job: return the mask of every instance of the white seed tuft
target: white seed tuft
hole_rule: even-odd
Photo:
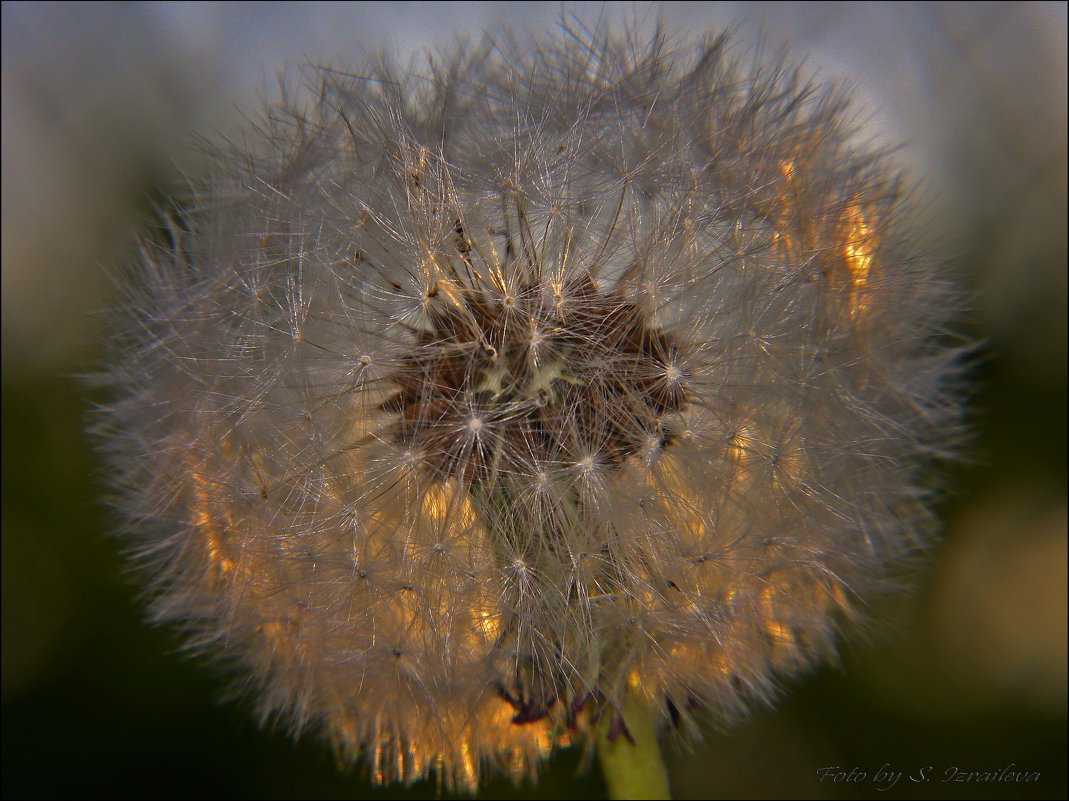
[[[424,74],[376,64],[353,72],[322,71],[314,108],[274,107],[248,144],[220,148],[213,177],[195,186],[166,246],[147,245],[136,266],[111,375],[116,397],[102,428],[131,537],[156,591],[155,616],[191,631],[192,646],[226,654],[257,690],[262,711],[324,730],[346,760],[366,756],[376,780],[411,782],[438,770],[448,785],[474,789],[488,767],[527,776],[556,747],[582,737],[596,717],[619,714],[622,692],[637,685],[662,722],[684,722],[702,708],[721,720],[774,695],[778,679],[834,654],[838,628],[930,535],[926,467],[932,455],[950,453],[959,426],[958,359],[946,326],[957,300],[939,264],[919,256],[904,226],[901,181],[884,156],[853,145],[843,99],[783,64],[741,68],[723,36],[684,54],[663,43],[572,31],[525,45],[504,36],[451,52]]]

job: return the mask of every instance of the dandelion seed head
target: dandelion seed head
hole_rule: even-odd
[[[411,782],[436,772],[448,786],[473,789],[489,769],[528,777],[554,748],[582,741],[596,719],[619,714],[623,692],[640,690],[660,722],[690,728],[702,710],[722,721],[775,696],[780,680],[834,654],[839,628],[931,533],[925,470],[932,457],[951,454],[959,423],[957,352],[946,329],[956,298],[938,263],[917,255],[904,222],[902,182],[884,157],[854,144],[843,98],[783,63],[743,67],[724,36],[675,52],[662,40],[573,31],[527,44],[505,36],[452,51],[420,72],[372,64],[358,76],[323,70],[314,107],[276,106],[247,144],[219,149],[212,178],[194,186],[167,245],[146,246],[134,274],[112,375],[116,398],[102,428],[137,557],[153,578],[156,618],[186,627],[194,647],[226,656],[251,687],[262,713],[326,732],[344,760],[364,760],[376,781]]]

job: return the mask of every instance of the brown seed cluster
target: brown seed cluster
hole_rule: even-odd
[[[415,348],[390,378],[398,390],[381,407],[400,416],[393,433],[395,442],[424,457],[424,464],[438,477],[491,488],[502,471],[530,476],[549,466],[581,469],[595,459],[600,466],[614,467],[651,445],[662,449],[678,434],[678,415],[686,400],[685,376],[678,364],[681,346],[676,337],[649,322],[638,305],[599,289],[588,275],[565,286],[533,281],[512,289],[473,282],[461,289],[436,285],[427,292],[429,327],[415,333]]]

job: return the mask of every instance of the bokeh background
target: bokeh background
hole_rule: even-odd
[[[201,661],[182,656],[176,635],[143,624],[143,603],[109,532],[112,522],[98,500],[104,477],[83,429],[91,404],[104,401],[78,377],[97,369],[109,299],[108,266],[130,254],[136,228],[185,173],[203,168],[191,137],[238,131],[276,89],[275,76],[287,63],[355,64],[381,46],[408,53],[501,23],[536,30],[553,28],[563,11],[553,3],[313,4],[263,3],[3,4],[2,409],[2,778],[4,798],[436,797],[435,785],[375,790],[358,773],[339,773],[327,748],[310,736],[295,744],[284,730],[258,729],[246,704],[222,701],[227,679]],[[899,147],[899,161],[924,192],[920,218],[936,254],[949,255],[975,301],[963,327],[983,345],[976,360],[971,418],[976,432],[964,462],[948,466],[950,493],[940,509],[946,532],[918,573],[916,592],[877,607],[875,634],[845,647],[842,661],[797,681],[782,703],[727,733],[710,728],[702,745],[668,753],[677,798],[1042,798],[1066,796],[1067,613],[1066,421],[1067,211],[1066,4],[673,4],[662,9],[669,30],[683,36],[733,25],[742,46],[789,47],[815,74],[854,86],[865,135]],[[484,797],[604,797],[596,770],[577,777],[578,756],[564,753],[536,786],[491,785]],[[598,4],[564,8],[591,25],[603,16],[652,25],[656,6]],[[1028,784],[943,783],[946,770],[998,771],[1012,764],[1040,778]],[[820,782],[817,769],[834,766],[867,774],[856,784]],[[891,788],[874,778],[882,766],[906,774]]]

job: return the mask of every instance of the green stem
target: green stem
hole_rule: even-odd
[[[606,715],[598,725],[598,755],[611,799],[671,799],[667,771],[660,752],[654,720],[648,705],[639,693],[629,689],[624,698],[623,716],[626,732],[618,731],[613,741],[608,740],[613,728],[612,715]]]

